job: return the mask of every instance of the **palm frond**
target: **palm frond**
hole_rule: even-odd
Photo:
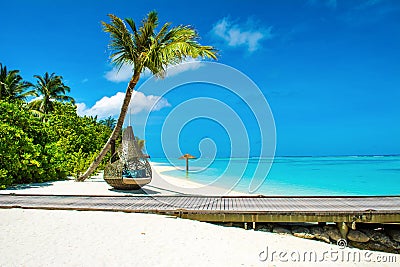
[[[165,37],[168,32],[169,28],[171,25],[172,24],[168,22],[164,24],[157,35],[155,39],[158,40],[156,41],[162,43],[163,41],[162,39]]]
[[[26,91],[33,85],[28,82],[22,80],[24,79],[19,75],[19,70],[12,70],[8,71],[6,66],[3,66],[0,62],[0,99],[5,99],[10,101],[19,100],[25,101],[28,96],[34,95],[33,91]]]
[[[54,110],[54,101],[67,102],[75,103],[75,100],[71,97],[66,95],[66,93],[70,92],[70,87],[69,87],[63,83],[63,77],[55,74],[55,73],[50,74],[47,72],[42,76],[38,75],[34,75],[38,82],[34,86],[34,92],[36,96],[40,96],[41,98],[31,101],[28,105],[31,109],[36,110],[42,113],[46,114]]]
[[[139,73],[149,69],[155,76],[164,77],[168,66],[178,64],[189,57],[196,58],[200,57],[205,58],[217,59],[217,51],[211,46],[202,46],[197,41],[199,37],[197,32],[189,26],[178,26],[170,29],[172,23],[165,23],[157,33],[156,30],[158,23],[158,17],[157,12],[152,11],[143,19],[139,29],[131,18],[124,21],[114,15],[109,15],[111,22],[109,23],[102,22],[105,32],[109,32],[111,39],[110,46],[112,62],[120,67],[124,64],[129,64],[134,66],[134,72]],[[125,24],[129,25],[130,32]]]
[[[175,65],[180,63],[189,57],[194,58],[199,58],[197,57],[217,59],[216,50],[211,46],[202,46],[197,42],[198,36],[197,32],[189,26],[178,26],[168,31],[163,30],[164,34],[159,34],[157,37],[157,42],[148,53],[144,61],[144,66],[150,70],[155,75],[159,77],[165,77],[167,66]]]
[[[132,34],[129,32],[124,23],[121,19],[111,14],[109,16],[111,20],[111,24],[106,23],[102,22],[103,28],[104,26],[104,31],[109,33],[111,37],[111,43],[108,45],[112,53],[110,57],[111,57],[113,63],[115,63],[118,67],[122,67],[123,64],[134,64],[135,62],[134,57],[135,59],[135,48],[134,44],[132,40]]]
[[[156,11],[151,11],[143,21],[142,19],[142,25],[139,29],[140,34],[139,39],[138,47],[144,48],[148,48],[151,44],[152,39],[156,36],[154,31],[156,27],[157,29],[158,23],[158,16]]]

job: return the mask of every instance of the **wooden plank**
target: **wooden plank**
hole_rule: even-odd
[[[240,207],[239,198],[234,198],[235,204],[235,211],[240,211]]]
[[[316,221],[339,222],[345,221],[370,222],[385,222],[400,223],[400,196],[372,197],[247,197],[234,197],[174,196],[82,196],[0,195],[0,207],[5,208],[19,207],[26,208],[81,210],[92,210],[138,212],[158,213],[163,214],[175,214],[207,221],[238,221],[242,222],[257,221],[286,222],[312,222]]]
[[[190,207],[189,204],[189,203],[193,197],[185,197],[180,205],[181,208],[184,209],[188,209]]]
[[[212,210],[212,208],[214,201],[215,201],[213,197],[207,197],[206,202],[207,208],[205,209],[210,210]]]
[[[237,203],[237,210],[239,211],[240,210],[244,210],[243,205],[243,199],[242,198],[238,198],[236,199]]]
[[[204,202],[204,198],[200,198],[192,197],[193,198],[193,202],[192,200],[190,210],[203,210],[204,208],[203,204]]]

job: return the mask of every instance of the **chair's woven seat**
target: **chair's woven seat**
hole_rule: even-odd
[[[104,174],[104,180],[115,189],[126,190],[134,190],[138,189],[151,181],[152,175],[151,167],[146,157],[138,147],[137,141],[134,136],[132,126],[128,126],[125,130],[122,137],[122,144],[117,150],[118,157],[113,156],[111,162],[105,167]]]

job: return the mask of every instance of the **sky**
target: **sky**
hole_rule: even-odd
[[[145,129],[146,150],[153,157],[165,157],[166,143],[175,144],[172,154],[187,153],[206,156],[259,156],[262,152],[261,144],[273,140],[276,145],[276,155],[283,156],[375,155],[400,154],[400,4],[398,0],[348,0],[204,1],[197,4],[179,0],[163,1],[100,1],[96,0],[74,1],[15,0],[11,1],[0,1],[0,12],[2,19],[0,42],[0,62],[10,69],[18,69],[25,80],[35,82],[33,75],[53,72],[64,77],[65,83],[72,88],[70,94],[76,100],[79,115],[97,116],[101,119],[110,116],[117,117],[131,72],[128,65],[117,71],[109,59],[109,36],[102,30],[101,21],[109,22],[108,14],[114,14],[122,18],[132,17],[138,24],[152,9],[158,11],[160,23],[171,22],[174,27],[181,24],[194,26],[201,37],[200,44],[216,46],[219,54],[218,63],[234,68],[252,81],[260,91],[261,95],[247,88],[240,88],[241,95],[237,96],[223,86],[204,83],[196,83],[178,86],[166,93],[160,80],[153,90],[141,90],[152,77],[149,73],[143,73],[131,110],[135,132],[142,133],[141,129]],[[170,69],[167,79],[179,79],[185,75],[195,79],[198,71],[206,68],[207,62],[198,62],[188,59],[190,63]],[[192,119],[182,120],[187,114],[176,112],[187,103],[200,103],[193,110]],[[275,129],[265,128],[263,120],[271,122],[268,110],[271,110]],[[259,121],[253,111],[258,108],[265,110]],[[218,75],[227,82],[233,78],[223,72]],[[211,100],[217,100],[221,108],[213,107]],[[247,91],[250,95],[247,102],[242,100]],[[255,101],[265,98],[268,105]],[[231,144],[243,139],[243,144]],[[211,102],[201,102],[207,97]],[[204,115],[211,110],[214,115]],[[232,119],[238,114],[239,120]],[[242,125],[246,133],[242,135]]]

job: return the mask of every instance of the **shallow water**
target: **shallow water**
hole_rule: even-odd
[[[204,184],[209,184],[249,194],[249,186],[252,180],[264,181],[254,194],[273,195],[305,195],[382,195],[400,195],[400,156],[344,156],[340,157],[276,157],[273,162],[269,159],[246,159],[242,158],[202,159],[190,161],[190,171],[188,176],[184,169],[185,160],[172,160],[157,158],[151,161],[158,164],[175,166],[179,169],[164,172],[164,174]],[[255,172],[257,166],[262,170],[267,170],[271,164],[271,169],[266,177]]]

